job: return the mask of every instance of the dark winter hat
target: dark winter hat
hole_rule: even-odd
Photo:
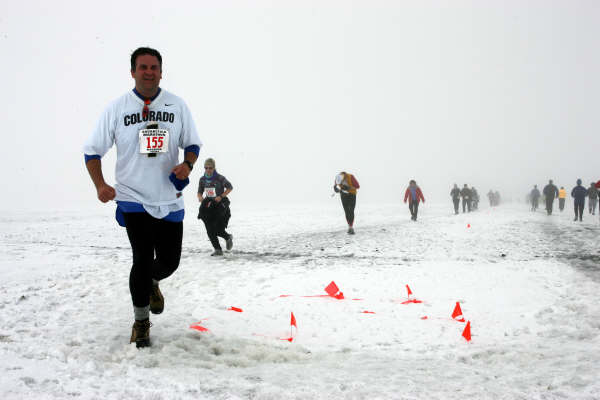
[[[581,179],[577,179],[577,184],[580,185],[582,181]]]

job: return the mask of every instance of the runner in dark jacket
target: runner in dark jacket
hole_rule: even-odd
[[[463,185],[465,186],[461,189],[460,194],[462,198],[462,203],[463,213],[465,213],[467,207],[469,213],[471,210],[471,191],[466,184]]]
[[[450,193],[450,195],[452,198],[453,203],[455,212],[455,214],[459,214],[460,194],[460,190],[457,185],[458,184],[454,184],[454,186]]]
[[[574,199],[574,206],[575,216],[574,221],[582,221],[583,210],[585,203],[585,198],[587,195],[587,189],[581,185],[581,179],[577,179],[577,185],[572,190],[571,195]]]
[[[597,207],[598,195],[598,191],[595,186],[595,182],[592,182],[587,190],[588,190],[588,194],[589,212],[590,214],[595,215],[596,205]]]
[[[553,206],[553,202],[556,197],[558,197],[558,188],[554,185],[552,180],[549,180],[549,184],[544,187],[543,192],[543,193],[545,197],[547,214],[550,215],[552,214]]]
[[[218,174],[215,168],[215,162],[211,157],[205,161],[205,174],[200,178],[197,197],[201,203],[198,218],[204,222],[208,236],[215,251],[210,256],[222,256],[223,252],[219,242],[218,237],[223,237],[226,241],[226,249],[230,251],[233,245],[233,236],[226,231],[231,214],[229,206],[230,202],[227,196],[233,189],[231,183],[222,175]]]

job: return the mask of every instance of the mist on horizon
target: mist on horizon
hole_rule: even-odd
[[[217,169],[235,185],[230,199],[237,204],[319,203],[330,202],[334,177],[342,170],[353,173],[361,183],[357,204],[401,202],[408,180],[415,179],[429,202],[449,202],[452,184],[475,186],[486,203],[485,194],[491,189],[500,191],[504,199],[522,200],[535,183],[542,189],[549,179],[570,191],[579,177],[585,186],[600,179],[597,168],[600,116],[595,110],[600,92],[600,51],[598,43],[600,8],[595,1],[553,2],[548,1],[484,3],[473,1],[413,3],[378,1],[366,3],[330,2],[185,2],[183,7],[171,7],[157,1],[123,3],[110,0],[101,4],[71,2],[49,3],[40,1],[9,4],[0,20],[0,47],[6,61],[0,67],[9,87],[2,101],[8,150],[2,159],[4,190],[3,205],[9,209],[50,209],[100,205],[84,165],[82,146],[107,104],[134,87],[129,71],[129,56],[136,47],[149,46],[158,49],[164,58],[161,87],[181,97],[191,108],[203,145],[198,163],[209,157],[216,158]],[[102,160],[107,182],[114,184],[115,149]],[[188,205],[193,203],[202,168],[194,168],[186,195]]]

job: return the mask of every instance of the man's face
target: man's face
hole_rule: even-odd
[[[136,70],[131,72],[131,74],[135,81],[136,87],[139,91],[150,92],[155,92],[158,88],[162,75],[161,67],[157,57],[150,55],[141,55],[136,58]]]

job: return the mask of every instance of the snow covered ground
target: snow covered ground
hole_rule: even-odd
[[[583,223],[573,223],[571,208],[549,217],[543,212],[531,213],[523,203],[454,216],[448,204],[423,206],[418,223],[411,222],[405,205],[362,206],[359,199],[355,236],[347,236],[338,198],[329,206],[262,208],[233,206],[230,230],[234,235],[234,249],[223,258],[210,257],[210,245],[191,201],[185,223],[183,256],[178,272],[160,284],[166,300],[165,313],[152,317],[152,348],[138,350],[128,343],[133,320],[128,285],[131,256],[125,230],[115,225],[112,206],[96,206],[95,211],[4,215],[0,222],[0,398],[5,399],[326,399],[600,399],[600,252],[598,248],[599,219],[585,214]],[[449,319],[456,302],[460,301],[465,318],[471,321],[473,338],[469,343],[461,335],[465,324]],[[324,287],[334,279],[346,299],[300,296],[325,294]],[[292,343],[280,339],[290,335],[290,312],[294,312],[298,327]],[[407,283],[421,303],[404,305]],[[211,332],[201,333],[188,327],[199,322]],[[226,310],[232,306],[244,309],[242,313]]]

